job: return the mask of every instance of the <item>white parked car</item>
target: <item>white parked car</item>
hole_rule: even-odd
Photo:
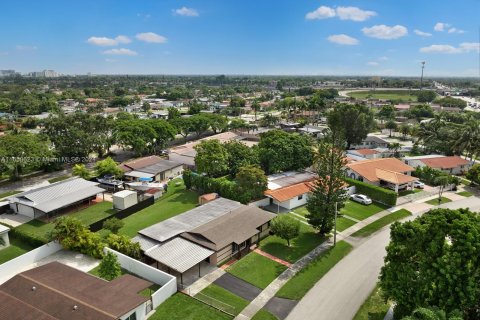
[[[413,184],[414,188],[424,189],[425,185],[423,182],[418,181],[414,181]]]
[[[354,194],[350,196],[350,199],[353,201],[361,203],[365,205],[368,205],[372,203],[372,201],[368,196],[361,194]]]

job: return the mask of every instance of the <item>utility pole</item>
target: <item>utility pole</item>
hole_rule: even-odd
[[[420,90],[423,90],[423,79],[424,71],[425,63],[427,62],[423,61],[421,63],[422,67],[421,65],[421,85]]]
[[[336,233],[337,227],[337,202],[335,202],[335,210],[334,227],[334,247],[336,244],[336,237],[337,231]]]

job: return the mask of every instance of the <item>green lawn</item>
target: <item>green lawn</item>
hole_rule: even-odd
[[[280,238],[274,235],[267,237],[260,242],[260,249],[288,262],[293,263],[305,255],[323,242],[325,238],[319,236],[312,227],[301,223],[300,226],[300,234],[297,238],[290,240],[291,246],[287,247],[287,241]]]
[[[324,276],[329,270],[352,250],[352,246],[346,242],[340,240],[336,246],[329,249],[321,255],[316,258],[292,278],[277,292],[276,296],[289,299],[299,300]]]
[[[356,221],[343,217],[339,217],[338,219],[337,217],[337,231],[340,232],[356,224]]]
[[[296,213],[300,215],[305,217],[306,215],[307,213],[308,215],[308,209],[307,211],[306,206],[303,206],[299,207],[293,210]]]
[[[255,320],[278,320],[278,318],[266,310],[265,309],[261,309],[250,319]]]
[[[122,220],[126,224],[120,229],[119,233],[130,237],[136,236],[138,231],[145,228],[162,221],[194,208],[198,202],[198,196],[195,192],[186,190],[183,184],[183,181],[179,179],[174,179],[169,185],[168,192],[164,195],[152,205]],[[176,182],[182,182],[179,186],[175,186]]]
[[[381,290],[378,285],[377,285],[370,295],[365,301],[356,314],[353,320],[383,320],[389,308],[389,304],[385,302],[381,295]]]
[[[417,97],[409,92],[408,90],[403,91],[399,90],[371,90],[369,91],[363,91],[351,92],[347,94],[347,95],[356,99],[364,99],[368,98],[375,99],[400,100],[406,101],[410,101],[414,102],[417,101]]]
[[[201,291],[201,293],[196,296],[199,299],[212,305],[216,306],[229,313],[236,315],[240,313],[250,302],[215,284],[208,285],[208,287]]]
[[[49,179],[48,182],[52,184],[56,182],[62,181],[68,179],[72,177],[71,175],[63,175],[65,176],[60,176],[55,178]]]
[[[73,217],[79,220],[84,224],[88,226],[89,225],[104,218],[109,216],[115,212],[112,208],[112,202],[104,201],[99,203],[92,205],[82,210],[75,212],[69,213],[68,216]],[[39,220],[32,220],[28,222],[17,227],[16,230],[17,230],[25,234],[29,234],[44,240],[47,241],[46,237],[48,232],[52,230],[54,226],[53,221],[49,223],[46,223]]]
[[[460,191],[462,192],[457,192],[457,194],[462,196],[467,197],[473,196],[473,193],[466,191]]]
[[[446,203],[451,202],[451,200],[445,197],[441,197],[441,200],[439,204],[438,199],[439,198],[436,198],[429,200],[424,203],[427,203],[435,206],[437,205]]]
[[[169,298],[158,307],[153,315],[148,320],[166,320],[164,319],[173,320],[231,320],[232,317],[182,293],[177,293]]]
[[[13,191],[9,191],[1,193],[0,194],[0,199],[5,198],[11,196],[15,194],[21,193],[22,191],[15,190]]]
[[[287,267],[261,255],[254,252],[253,251],[227,269],[227,272],[254,285],[259,288],[265,288],[284,271],[288,268]]]
[[[1,264],[17,257],[25,253],[34,249],[36,248],[34,247],[33,247],[12,237],[10,237],[10,246],[2,249],[0,249],[0,264]]]
[[[388,208],[388,206],[373,202],[372,204],[368,205],[361,204],[353,201],[349,200],[345,202],[345,206],[339,211],[343,214],[359,220],[365,219],[371,216]]]
[[[414,189],[412,190],[403,190],[399,191],[398,196],[400,197],[416,193],[423,191],[420,189]]]
[[[398,220],[402,219],[411,215],[411,212],[405,209],[400,209],[373,222],[361,229],[352,234],[352,236],[359,237],[364,237],[368,236],[377,231],[385,226]]]

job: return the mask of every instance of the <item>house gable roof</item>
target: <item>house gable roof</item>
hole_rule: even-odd
[[[280,202],[286,201],[299,196],[306,193],[310,192],[314,182],[308,181],[299,183],[289,186],[277,189],[271,190],[267,190],[263,193],[268,197],[270,197]]]
[[[347,164],[347,167],[361,176],[365,179],[371,182],[375,182],[380,180],[377,174],[377,169],[399,173],[410,172],[414,171],[414,168],[395,158],[382,158],[378,159],[374,159],[361,161]]]
[[[458,156],[447,156],[443,157],[429,158],[422,159],[418,159],[426,165],[432,168],[439,169],[450,169],[469,164],[469,161]]]

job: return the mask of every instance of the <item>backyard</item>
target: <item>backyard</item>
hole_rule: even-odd
[[[19,240],[13,237],[10,237],[10,246],[6,248],[0,249],[0,264],[1,264],[17,257],[25,253],[34,249],[36,248],[32,246]]]
[[[194,208],[198,203],[198,194],[192,191],[186,190],[182,179],[176,179],[169,183],[168,191],[158,200],[152,205],[122,220],[124,225],[118,233],[130,237],[136,236],[138,231],[145,228],[162,221]]]
[[[287,241],[275,235],[269,236],[260,242],[260,249],[274,256],[291,263],[295,262],[323,242],[325,238],[318,235],[315,230],[311,226],[300,223],[300,235],[289,242],[292,245],[288,248]]]
[[[251,252],[226,270],[228,272],[233,275],[250,283],[259,288],[264,289],[276,278],[284,271],[288,268],[287,267],[268,258],[254,252]]]
[[[70,213],[67,215],[77,219],[87,226],[93,223],[111,215],[115,212],[112,207],[112,202],[105,201],[98,203],[94,204],[82,210]],[[47,223],[37,219],[35,219],[28,222],[17,227],[16,230],[24,234],[28,234],[44,241],[48,241],[47,236],[48,232],[52,230],[54,226],[54,221]]]

